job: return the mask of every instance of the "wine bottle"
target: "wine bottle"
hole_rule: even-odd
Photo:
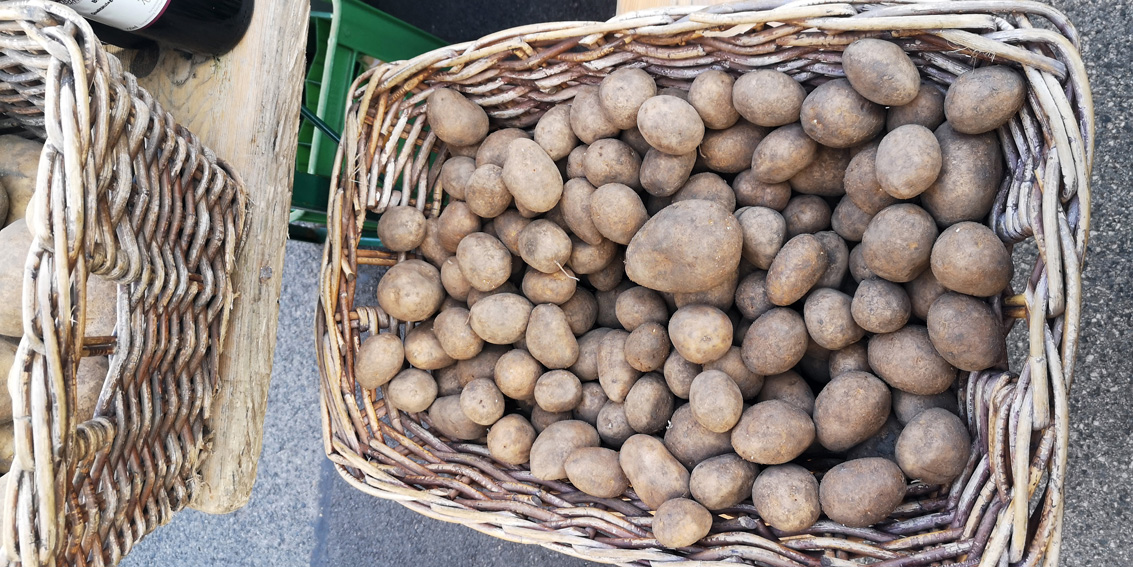
[[[191,52],[209,55],[219,55],[232,49],[241,39],[247,30],[252,16],[254,0],[54,0],[70,7],[92,21]],[[124,43],[121,34],[116,34],[115,43]]]

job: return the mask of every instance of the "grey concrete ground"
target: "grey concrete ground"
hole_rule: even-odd
[[[158,565],[246,565],[250,566],[413,565],[424,567],[527,565],[576,566],[586,563],[536,547],[510,543],[416,515],[397,504],[365,496],[346,485],[322,457],[317,392],[318,376],[312,342],[313,307],[321,248],[296,241],[288,244],[279,332],[258,481],[249,506],[229,516],[211,516],[187,510],[139,544],[122,564],[131,567]],[[1097,159],[1093,177],[1094,219],[1085,285],[1087,290],[1079,371],[1071,399],[1071,446],[1063,566],[1133,565],[1133,505],[1133,316],[1133,266],[1129,250],[1133,240],[1133,224],[1125,214],[1133,208],[1133,197],[1127,187],[1133,179],[1133,120],[1128,93],[1133,92],[1133,34],[1133,1],[1053,0],[1076,23],[1085,43],[1084,51],[1093,84],[1098,122]],[[464,40],[502,26],[487,13],[466,6],[469,30],[461,30],[462,18],[429,2],[375,2],[407,19],[430,17],[420,7],[428,5],[448,19],[435,21],[432,32]],[[563,3],[586,13],[613,9],[610,3]],[[525,7],[528,20],[602,17],[568,13],[542,17]],[[498,16],[516,24],[514,10]]]

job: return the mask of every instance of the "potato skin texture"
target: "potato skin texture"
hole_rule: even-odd
[[[955,414],[959,414],[959,407],[956,393],[950,390],[937,395],[925,396],[916,395],[894,390],[892,394],[892,412],[901,425],[906,425],[922,412],[932,408],[940,408]]]
[[[758,466],[744,460],[733,452],[708,459],[698,464],[693,470],[690,477],[690,491],[694,499],[710,510],[719,510],[732,507],[741,503],[751,495],[751,488],[758,472]]]
[[[974,135],[992,131],[1007,123],[1022,107],[1026,99],[1026,84],[1023,78],[1014,70],[1006,66],[996,65],[973,70],[960,75],[947,92],[944,103],[944,111],[949,121],[958,132]]]
[[[709,370],[698,375],[694,380],[690,389],[689,404],[698,423],[711,431],[718,433],[728,432],[738,422],[743,411],[743,397],[737,384],[725,372]]]
[[[436,398],[438,394],[438,386],[433,377],[425,371],[410,368],[403,370],[388,383],[386,402],[396,408],[409,413],[415,413],[427,410]]]
[[[537,360],[549,369],[561,369],[570,367],[577,360],[579,353],[578,344],[561,308],[553,304],[541,304],[532,309],[525,336],[528,349]]]
[[[742,250],[743,237],[739,221],[728,211],[716,203],[702,200],[690,200],[675,203],[662,210],[646,222],[630,242],[626,250],[625,274],[634,282],[659,291],[674,293],[692,293],[710,289],[726,281],[738,267]],[[677,227],[696,227],[696,230],[681,230]]]
[[[460,395],[453,395],[439,398],[430,406],[428,414],[432,425],[442,434],[452,439],[469,441],[478,439],[486,434],[487,428],[474,422],[467,417],[461,409]]]
[[[973,222],[960,222],[944,230],[932,248],[931,262],[932,272],[937,281],[944,287],[957,292],[978,297],[990,297],[1000,294],[1009,284],[1013,270],[1013,263],[1007,248],[995,233],[984,225]]]
[[[929,188],[939,175],[942,164],[942,157],[939,143],[932,131],[920,125],[907,125],[892,131],[883,138],[879,146],[876,161],[876,171],[879,183],[886,192],[899,199],[910,199],[919,195]]]
[[[501,462],[512,465],[521,465],[529,461],[532,446],[537,436],[535,429],[525,418],[518,414],[510,414],[497,421],[489,430],[487,436],[487,446],[492,457]]]
[[[839,350],[862,339],[866,331],[860,327],[853,318],[851,311],[852,298],[837,290],[828,288],[822,288],[813,291],[807,298],[804,305],[804,317],[809,335],[821,347],[831,350]]]
[[[509,293],[502,293],[486,297],[473,304],[470,309],[470,325],[477,335],[492,344],[505,345],[514,343],[525,335],[533,305],[525,298],[517,294]]]
[[[981,221],[987,216],[994,202],[995,196],[1003,179],[1003,158],[998,138],[993,132],[973,136],[956,132],[947,121],[934,132],[941,147],[942,165],[937,181],[920,195],[921,203],[942,228],[963,221]]]
[[[852,301],[851,312],[856,323],[868,332],[881,334],[894,332],[905,326],[911,317],[911,303],[908,295],[902,286],[879,278],[872,278],[860,282]]]
[[[744,119],[756,125],[767,127],[777,127],[786,125],[799,120],[802,105],[807,95],[805,88],[788,75],[779,71],[761,69],[740,75],[733,86],[732,97],[733,106]]]
[[[765,281],[767,297],[770,302],[779,306],[785,306],[793,304],[809,292],[819,280],[829,266],[829,260],[822,244],[813,235],[803,234],[793,237],[785,243],[770,266]]]
[[[404,321],[423,321],[436,313],[444,299],[444,289],[441,283],[440,271],[432,265],[420,260],[405,260],[390,268],[380,280],[377,289],[377,299],[381,308],[394,318]]]
[[[637,434],[630,437],[622,444],[619,456],[619,461],[623,471],[643,503],[653,509],[657,509],[665,502],[674,498],[684,498],[690,496],[689,485],[690,473],[669,451],[661,441],[654,437],[644,434]]]
[[[900,469],[894,462],[881,458],[868,458],[849,461],[835,466],[824,476],[819,488],[819,493],[822,511],[834,521],[850,527],[866,527],[877,523],[888,517],[903,501],[906,485]]]
[[[934,347],[946,361],[961,370],[978,371],[990,368],[1006,360],[1005,336],[1001,322],[988,303],[969,296],[947,292],[935,301],[929,311],[927,322],[928,333]]]
[[[881,429],[889,415],[891,404],[890,392],[885,383],[871,374],[863,372],[846,372],[832,379],[817,396],[813,415],[818,441],[829,450],[836,452],[845,451],[869,438]]]
[[[598,350],[598,375],[599,381],[610,400],[619,403],[624,402],[633,385],[638,379],[642,373],[631,366],[625,358],[625,344],[630,334],[622,330],[610,330],[601,340]]]
[[[582,421],[568,419],[550,424],[540,433],[532,445],[530,457],[530,468],[532,475],[542,480],[557,480],[567,478],[565,463],[570,454],[575,450],[582,447],[597,447],[600,443],[598,432],[593,426]]]
[[[971,440],[968,430],[960,418],[944,409],[938,408],[931,408],[922,412],[906,425],[897,441],[896,450],[897,461],[901,468],[910,478],[919,479],[926,483],[946,485],[962,473],[969,459]]]
[[[354,379],[364,389],[375,389],[387,383],[395,377],[404,365],[404,348],[401,340],[396,335],[387,333],[373,335],[363,341],[355,358]]]
[[[703,139],[705,129],[703,121],[693,106],[680,98],[667,95],[658,95],[647,100],[640,106],[637,116],[638,129],[651,146],[667,154],[682,155],[695,151]]]
[[[600,87],[589,86],[582,89],[575,96],[571,104],[570,122],[573,132],[583,143],[589,145],[600,139],[618,136],[619,128],[610,119],[602,109]]]
[[[845,79],[836,79],[819,86],[806,97],[801,108],[800,120],[804,129],[809,136],[821,144],[833,148],[848,148],[869,140],[876,136],[884,127],[886,115],[883,107],[867,99],[854,90],[849,81]]]
[[[707,128],[718,130],[726,129],[734,125],[739,119],[739,114],[732,105],[732,95],[734,80],[728,73],[717,70],[711,70],[698,74],[693,81],[688,92],[688,101],[697,111]]]
[[[666,431],[664,437],[664,445],[678,461],[687,468],[691,469],[707,459],[732,452],[731,437],[730,433],[717,433],[709,431],[698,423],[693,415],[689,405],[685,404],[675,410],[670,420],[671,424]]]
[[[602,441],[608,445],[619,448],[627,438],[637,434],[627,422],[623,404],[609,400],[599,412],[596,426]]]
[[[574,450],[567,458],[564,465],[568,480],[577,488],[587,494],[601,498],[616,498],[622,495],[629,486],[629,482],[622,470],[618,461],[619,457],[618,452],[607,448],[597,447],[583,447]]]
[[[426,220],[424,214],[415,207],[407,206],[395,206],[386,210],[379,219],[378,226],[378,235],[384,245],[391,250],[397,252],[402,252],[415,249],[424,241],[426,228]]]
[[[493,377],[497,386],[504,395],[517,400],[533,400],[535,386],[539,377],[543,374],[543,367],[527,351],[520,349],[514,349],[500,356],[493,368]]]
[[[644,70],[633,68],[623,68],[615,71],[602,80],[598,88],[598,101],[603,112],[609,121],[618,129],[625,130],[636,126],[639,108],[647,100],[656,95],[657,89],[654,79]]]
[[[815,428],[810,416],[797,407],[780,400],[770,400],[749,407],[731,433],[732,445],[737,454],[746,460],[763,465],[774,465],[786,463],[798,457],[811,445],[815,438]]]
[[[817,522],[821,513],[819,498],[819,484],[814,475],[801,466],[793,464],[786,464],[768,467],[756,478],[752,487],[752,502],[760,516],[767,524],[777,529],[790,533],[802,531]]]
[[[640,433],[654,434],[664,430],[669,418],[673,412],[674,400],[661,377],[655,374],[647,374],[636,381],[625,398],[624,407],[627,421],[634,430]]]
[[[895,204],[898,200],[883,189],[878,180],[876,170],[876,160],[879,147],[868,147],[860,152],[851,159],[845,171],[843,179],[846,196],[862,211],[872,216],[889,206]]]
[[[957,370],[938,354],[931,342],[927,329],[918,325],[909,325],[897,332],[875,336],[870,339],[868,346],[869,366],[892,387],[910,393],[921,395],[933,395],[946,391],[955,381]]]
[[[733,331],[731,322],[725,313],[716,308],[705,305],[690,305],[677,310],[669,321],[668,328],[669,337],[677,351],[686,359],[694,363],[703,364],[716,360],[725,354],[733,343]]]
[[[743,361],[749,369],[758,374],[765,375],[778,374],[789,370],[801,361],[806,352],[808,342],[805,322],[802,316],[789,308],[775,308],[766,312],[754,321],[745,335],[742,348]]]
[[[898,204],[887,208],[879,213],[871,220],[862,240],[863,258],[870,271],[883,278],[896,283],[912,281],[929,266],[932,248],[938,233],[931,216],[921,208],[911,204]]]
[[[932,83],[922,82],[917,95],[910,103],[901,106],[891,107],[888,112],[887,121],[887,129],[891,131],[908,124],[917,124],[934,131],[944,120],[944,93]]]
[[[650,148],[646,153],[643,159],[640,171],[640,183],[647,193],[654,196],[664,197],[673,195],[683,186],[690,176],[697,159],[696,151],[680,155],[673,155],[662,152],[654,148]]]
[[[703,155],[705,164],[712,170],[723,173],[737,173],[751,167],[753,153],[761,143],[767,133],[766,129],[744,121],[722,130],[708,130],[705,134],[699,152]]]
[[[547,111],[540,119],[536,125],[534,132],[534,139],[554,161],[566,158],[579,142],[570,125],[570,104],[560,104]]]
[[[678,548],[691,546],[710,533],[712,522],[712,514],[704,507],[696,501],[682,498],[665,501],[657,510],[652,522],[652,528],[654,536],[661,545],[672,548]]]
[[[481,232],[475,232],[463,238],[457,248],[456,258],[462,274],[473,288],[483,292],[489,292],[504,284],[510,276],[512,268],[512,256],[503,244],[491,235]]]
[[[602,236],[618,244],[627,245],[649,218],[645,205],[635,191],[626,185],[619,183],[609,183],[598,187],[591,197],[590,208],[592,222]]]
[[[793,371],[788,371],[780,374],[765,377],[763,385],[756,399],[757,403],[768,401],[774,399],[782,400],[801,409],[808,414],[814,413],[815,395],[801,375]]]
[[[844,50],[842,62],[848,80],[855,90],[871,101],[884,106],[900,106],[912,102],[918,94],[920,85],[920,77],[916,67],[904,50],[896,44],[878,39],[866,38],[855,41]]]
[[[541,146],[534,141],[526,138],[517,138],[509,144],[501,176],[517,205],[536,213],[541,213],[551,210],[558,202],[562,194],[563,180],[558,168]]]
[[[443,141],[452,146],[467,146],[479,143],[488,134],[489,120],[486,112],[478,105],[471,101],[455,90],[443,88],[432,92],[427,99],[426,117],[431,130]]]

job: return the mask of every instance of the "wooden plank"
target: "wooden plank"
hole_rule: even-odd
[[[196,134],[241,176],[249,191],[250,224],[244,249],[237,260],[234,276],[235,299],[220,369],[220,390],[214,400],[212,415],[215,432],[211,454],[203,464],[202,483],[191,506],[207,513],[228,513],[243,507],[250,498],[262,445],[262,431],[275,343],[290,199],[295,159],[309,9],[308,1],[257,1],[251,26],[242,42],[230,53],[218,58],[192,57],[172,50],[122,51],[118,53],[140,82],[180,123]]]
[[[673,6],[705,6],[722,4],[732,0],[617,0],[617,6],[616,13],[619,15],[629,12],[653,8]]]

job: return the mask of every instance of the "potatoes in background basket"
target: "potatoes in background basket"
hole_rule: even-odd
[[[478,105],[452,89],[439,89],[428,99],[427,119],[451,155],[436,176],[448,200],[439,219],[421,219],[415,205],[390,208],[380,231],[396,251],[415,244],[425,258],[400,261],[379,283],[379,307],[401,321],[419,322],[406,335],[402,354],[384,343],[398,338],[386,333],[363,342],[356,371],[362,388],[385,387],[391,406],[411,412],[428,409],[429,425],[448,438],[475,442],[487,435],[488,451],[499,464],[529,467],[536,479],[566,481],[595,498],[621,498],[630,492],[655,512],[653,534],[663,546],[691,546],[711,531],[713,513],[750,501],[768,526],[787,533],[803,531],[822,517],[857,528],[886,520],[905,498],[907,481],[946,485],[962,473],[972,447],[956,401],[960,372],[1003,368],[1007,325],[989,300],[1010,293],[1011,249],[984,223],[1003,181],[1005,162],[996,133],[1018,110],[1025,83],[1017,71],[1003,65],[969,71],[948,91],[924,76],[898,44],[881,38],[855,41],[840,59],[847,77],[804,84],[779,71],[704,71],[680,88],[637,67],[615,70],[597,85],[566,85],[572,98],[553,105],[543,102],[533,127],[482,130]]]

